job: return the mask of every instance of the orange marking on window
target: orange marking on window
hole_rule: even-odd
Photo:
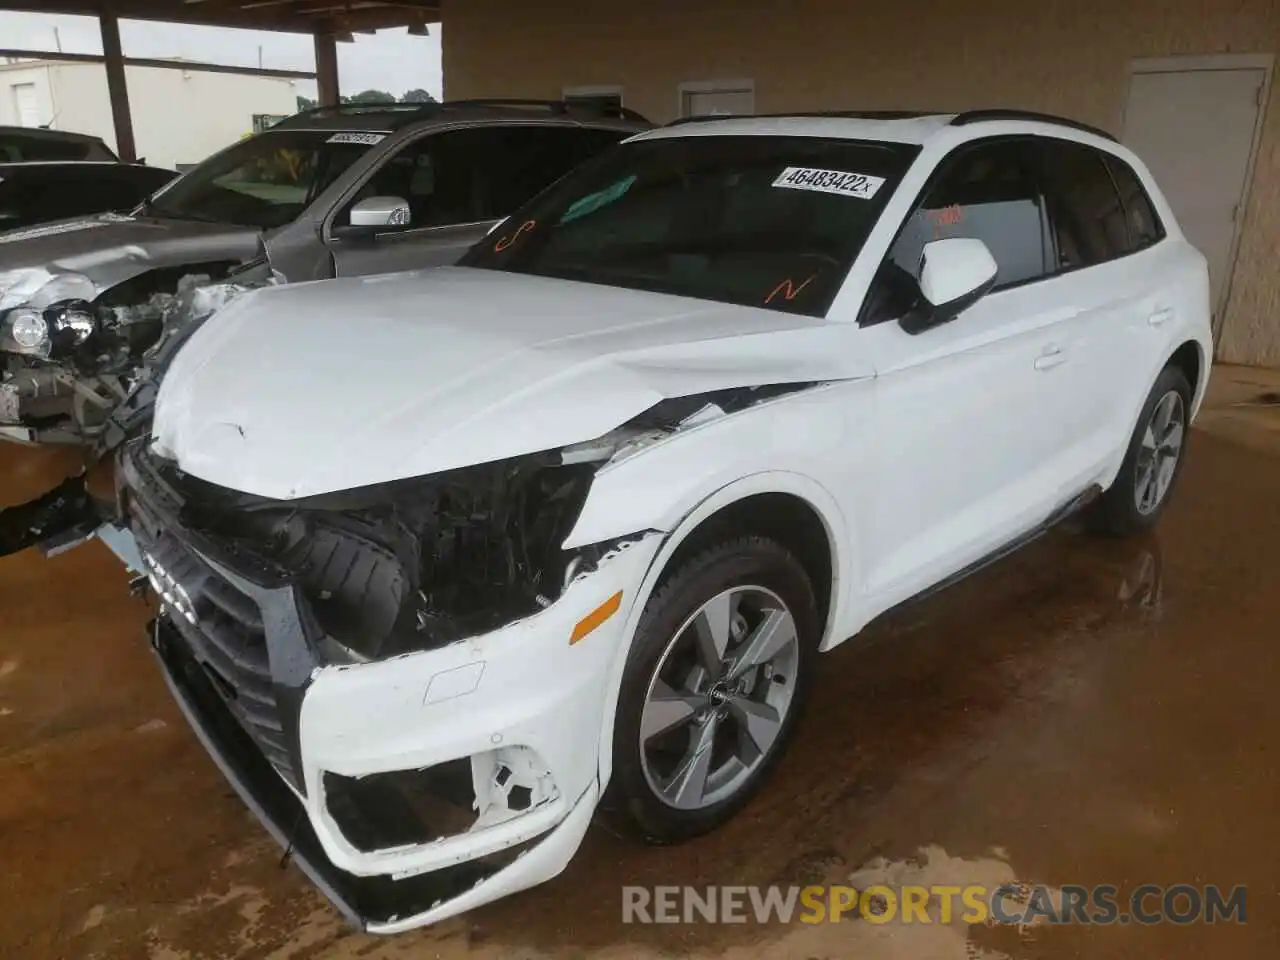
[[[537,226],[537,221],[532,219],[524,222],[520,226],[514,233],[501,238],[495,243],[493,248],[495,252],[501,252],[505,250],[519,238],[522,234],[533,229]]]
[[[811,282],[817,278],[817,274],[813,274],[796,287],[790,278],[785,279],[776,286],[765,299],[765,305],[770,304],[780,293],[785,301],[794,300]]]

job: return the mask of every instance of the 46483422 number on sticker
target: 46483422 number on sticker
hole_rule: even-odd
[[[862,199],[871,199],[885,182],[884,178],[850,172],[800,167],[786,167],[773,183],[773,187],[807,190],[856,197]]]

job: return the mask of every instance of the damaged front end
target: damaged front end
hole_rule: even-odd
[[[357,924],[379,933],[430,923],[548,879],[562,869],[581,841],[599,797],[600,729],[629,613],[665,535],[653,529],[567,551],[562,547],[580,515],[598,471],[668,437],[803,385],[732,390],[666,401],[602,438],[562,448],[339,493],[285,501],[236,492],[190,476],[136,439],[121,454],[122,494],[150,583],[163,605],[152,639],[173,692],[206,746],[244,799],[325,893]]]
[[[210,751],[246,801],[328,895],[359,925],[386,932],[427,921],[548,878],[568,861],[594,808],[600,700],[612,645],[570,642],[577,621],[640,577],[659,537],[643,535],[571,552],[559,548],[582,509],[597,463],[549,453],[467,468],[426,478],[293,502],[270,501],[219,488],[187,475],[134,441],[121,454],[122,491],[150,584],[163,604],[152,638],[173,692]]]
[[[209,275],[184,275],[171,293],[152,293],[143,303],[131,306],[112,306],[119,293],[89,302],[94,290],[85,277],[31,271],[29,280],[0,292],[0,438],[32,443],[68,442],[85,445],[85,470],[33,501],[0,510],[0,557],[37,545],[48,555],[88,538],[105,523],[121,521],[114,496],[114,454],[126,440],[140,435],[148,426],[161,377],[179,346],[214,313],[249,290],[278,282],[269,269],[250,265],[229,280],[215,283]],[[105,482],[94,484],[94,474],[106,474]],[[3,307],[21,299],[24,305]]]

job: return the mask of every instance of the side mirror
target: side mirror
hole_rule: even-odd
[[[973,238],[952,238],[929,242],[923,248],[920,284],[921,301],[900,322],[902,329],[911,334],[917,334],[952,320],[983,297],[995,283],[998,268],[996,262],[983,240]]]
[[[359,201],[350,209],[350,224],[335,228],[334,235],[342,237],[371,237],[377,234],[408,228],[411,224],[411,210],[407,201],[399,197],[391,196],[373,196]]]

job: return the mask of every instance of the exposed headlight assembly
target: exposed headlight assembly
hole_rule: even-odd
[[[581,510],[595,472],[591,464],[563,464],[557,454],[525,456],[367,488],[290,502],[262,501],[186,478],[187,522],[208,535],[275,564],[298,584],[321,628],[337,646],[326,653],[335,659],[373,660],[436,647],[492,630],[539,611],[560,596],[575,558],[560,547]]]
[[[32,306],[22,306],[0,312],[0,350],[41,359],[55,359],[68,354],[99,330],[99,320],[90,304],[82,300],[68,300],[53,305],[42,310]]]
[[[96,287],[88,277],[74,273],[52,274],[45,269],[29,268],[0,273],[0,350],[41,359],[52,359],[69,352],[81,344],[99,328],[98,320],[90,303],[97,295]]]

